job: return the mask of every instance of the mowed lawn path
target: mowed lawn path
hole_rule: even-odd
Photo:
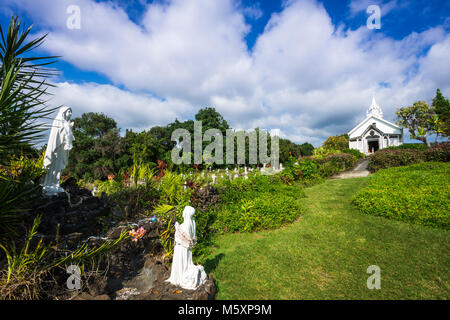
[[[200,261],[204,266],[207,272],[211,272],[216,280],[218,287],[217,299],[450,299],[449,279],[450,267],[450,235],[448,231],[393,221],[383,218],[364,215],[351,205],[351,198],[364,184],[367,178],[350,178],[352,179],[329,180],[324,183],[306,189],[307,198],[302,199],[306,210],[299,220],[278,230],[246,234],[229,234],[221,236],[217,239],[211,255]],[[378,265],[381,270],[381,290],[369,290],[366,284],[369,276],[366,272],[369,265]]]

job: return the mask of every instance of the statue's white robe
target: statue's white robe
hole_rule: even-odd
[[[60,192],[62,191],[59,185],[61,173],[67,165],[68,162],[69,152],[72,148],[73,139],[74,139],[70,123],[65,118],[65,112],[70,108],[64,107],[59,110],[58,116],[54,120],[52,126],[44,158],[44,168],[48,171],[42,182],[44,188],[44,192],[50,193],[55,192]]]
[[[170,278],[167,281],[173,284],[181,287],[185,289],[194,290],[204,283],[207,277],[205,272],[203,266],[194,265],[192,258],[192,249],[196,242],[195,231],[195,221],[192,220],[193,213],[187,208],[191,208],[195,211],[192,207],[186,207],[186,208],[183,214],[184,221],[180,226],[177,221],[175,225],[176,230],[175,235],[175,245]]]

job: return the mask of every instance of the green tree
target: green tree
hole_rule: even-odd
[[[101,138],[111,130],[117,129],[117,124],[115,120],[101,113],[88,112],[90,113],[84,113],[81,117],[74,119],[74,129],[79,133],[84,134],[90,137],[95,138]]]
[[[279,161],[282,163],[287,163],[289,159],[291,156],[297,158],[301,156],[302,156],[302,150],[301,145],[299,145],[293,142],[288,139],[284,139],[280,138],[279,141]]]
[[[311,144],[306,142],[301,145],[300,146],[301,156],[311,156],[313,154],[314,146]]]
[[[221,131],[225,136],[226,130],[230,128],[227,122],[220,113],[218,113],[214,108],[208,107],[199,110],[195,116],[195,121],[202,121],[202,127],[203,133],[209,129],[217,129]]]
[[[432,106],[433,110],[437,117],[434,122],[435,126],[435,132],[444,136],[450,136],[450,104],[449,100],[444,97],[438,87],[437,92],[436,90],[436,95],[432,102]]]
[[[424,101],[418,101],[413,103],[413,105],[409,107],[403,107],[397,110],[396,113],[398,119],[396,123],[408,129],[410,134],[411,138],[421,141],[430,147],[430,143],[427,138],[429,134],[433,132],[433,111],[428,104]]]
[[[120,137],[118,128],[115,120],[101,113],[96,113],[90,112],[82,114],[82,116],[74,119],[74,126],[73,130],[75,139],[73,144],[73,148],[69,157],[69,163],[65,171],[70,172],[77,179],[83,178],[88,180],[95,179],[105,179],[109,173],[117,172],[119,168],[116,163],[120,156],[123,150],[120,144]]]

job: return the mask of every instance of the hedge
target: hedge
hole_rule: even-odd
[[[448,187],[450,184],[450,163],[434,162],[423,162],[423,163],[394,168],[382,169],[369,178],[369,180],[365,187],[353,198],[352,203],[358,207],[362,213],[408,222],[435,227],[450,229],[450,190]]]
[[[374,172],[384,168],[403,166],[429,161],[435,161],[446,162],[450,161],[450,143],[447,142],[430,148],[422,149],[417,148],[399,149],[383,149],[370,156],[368,167],[369,171]]]

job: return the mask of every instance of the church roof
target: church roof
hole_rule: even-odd
[[[380,106],[376,103],[375,97],[373,96],[371,105],[370,105],[368,110],[366,112],[366,118],[362,121],[350,131],[348,132],[349,136],[350,136],[361,127],[366,124],[367,124],[369,120],[374,120],[379,121],[393,128],[402,130],[402,127],[399,126],[391,122],[384,119],[383,118],[383,113]]]

